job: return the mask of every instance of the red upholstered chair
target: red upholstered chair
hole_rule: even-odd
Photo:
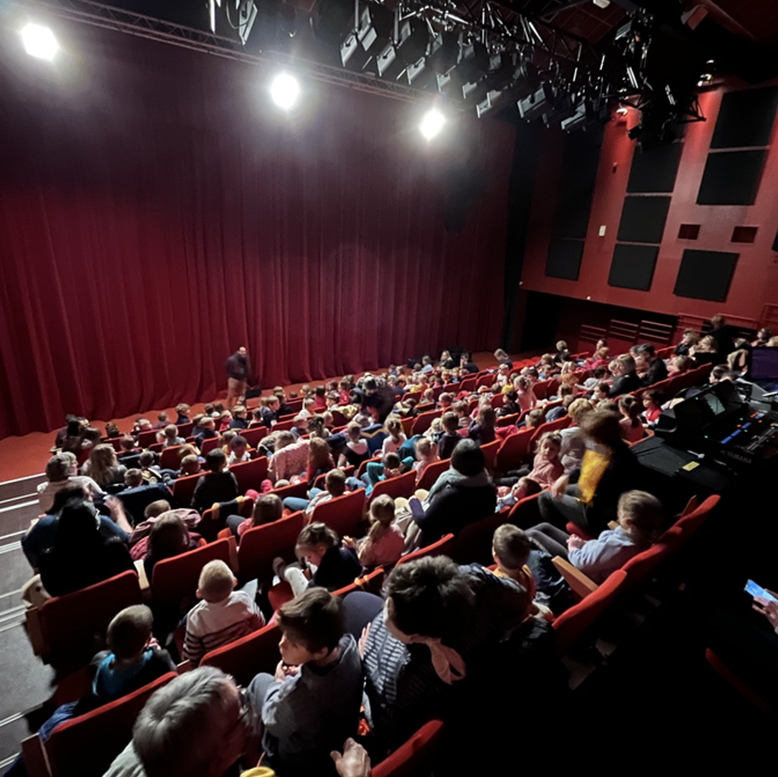
[[[219,446],[221,440],[217,437],[204,439],[201,448],[201,454],[204,455],[211,450]]]
[[[354,492],[342,495],[319,504],[314,508],[311,521],[321,521],[331,528],[341,537],[348,536],[357,538],[364,534],[363,527],[364,523],[363,514],[365,502],[365,489],[360,489]]]
[[[675,548],[673,544],[661,542],[656,542],[648,548],[630,559],[623,565],[622,569],[627,575],[627,579],[624,585],[624,591],[633,590],[650,578],[653,573],[666,559]]]
[[[534,451],[537,443],[541,436],[547,432],[555,432],[565,428],[569,425],[572,419],[568,416],[563,416],[563,417],[554,421],[544,423],[535,429],[530,441],[530,451]]]
[[[302,410],[303,404],[303,397],[298,397],[300,398],[287,399],[286,403],[289,407],[292,413],[297,414]]]
[[[121,437],[117,438],[105,438],[101,441],[112,446],[117,453],[122,452],[121,443]]]
[[[163,607],[175,607],[186,597],[194,597],[198,586],[199,575],[204,565],[210,561],[219,559],[230,565],[230,542],[224,538],[176,556],[158,562],[154,565],[151,581],[152,598],[155,605]]]
[[[180,460],[179,451],[185,446],[173,446],[164,449],[161,453],[159,465],[161,469],[179,470],[180,466]]]
[[[247,686],[256,674],[261,672],[274,673],[280,657],[278,647],[281,637],[280,629],[273,623],[240,639],[211,651],[205,655],[201,661],[201,666],[214,666],[233,676],[238,684]]]
[[[238,562],[240,579],[244,582],[256,578],[262,581],[272,578],[272,561],[277,556],[282,556],[287,563],[295,561],[295,547],[298,536],[304,525],[305,519],[303,512],[299,511],[286,518],[282,518],[272,523],[252,528],[244,533],[238,546]]]
[[[246,439],[249,446],[255,448],[258,444],[269,432],[268,428],[263,425],[243,430],[240,435]]]
[[[383,458],[382,453],[378,455],[366,460],[361,463],[357,473],[356,477],[361,479],[362,475],[366,472],[367,466],[370,463],[380,463]]]
[[[555,395],[558,389],[561,381],[557,378],[552,378],[547,381],[548,385],[546,391],[546,396],[547,398]]]
[[[349,421],[340,411],[336,410],[330,410],[333,420],[333,424],[337,427],[346,427]]]
[[[491,402],[492,406],[495,410],[501,407],[504,403],[506,398],[506,394],[502,392],[493,395]]]
[[[502,443],[496,454],[495,463],[495,468],[501,472],[505,472],[520,468],[530,455],[530,443],[535,430],[533,429],[521,429],[518,433],[507,437]]]
[[[142,688],[116,701],[62,723],[54,729],[45,747],[53,777],[102,777],[114,759],[132,739],[132,728],[138,715],[150,696],[177,676],[173,671]]]
[[[294,419],[293,417],[286,420],[280,421],[273,426],[273,431],[276,432],[282,431],[289,430],[294,426]]]
[[[208,509],[203,512],[201,521],[197,526],[197,532],[206,539],[207,542],[212,542],[216,539],[221,537],[221,531],[224,530],[226,514],[220,511],[218,515],[214,515],[214,509]],[[245,518],[251,517],[253,511],[254,503],[251,499],[245,498],[240,501],[237,514]],[[227,528],[224,537],[228,538],[234,536],[229,528]]]
[[[193,422],[188,422],[188,423],[177,425],[178,435],[180,437],[185,438],[190,435],[192,431],[194,426]]]
[[[175,479],[173,486],[173,497],[175,502],[178,507],[190,507],[195,488],[199,479],[202,475],[202,473]]]
[[[450,465],[450,458],[429,464],[423,471],[421,479],[418,480],[417,487],[419,489],[429,490],[441,474],[449,469]]]
[[[484,386],[490,388],[493,386],[497,379],[497,374],[488,373],[487,374],[479,376],[476,382],[476,390]]]
[[[538,400],[546,399],[551,394],[548,390],[551,381],[537,381],[533,386],[533,392]]]
[[[333,595],[344,597],[348,594],[357,591],[363,591],[377,595],[380,595],[384,580],[385,575],[385,571],[381,566],[367,575],[357,579],[352,583],[344,587],[333,592]]]
[[[707,648],[705,654],[706,659],[712,668],[735,690],[751,704],[764,713],[770,714],[773,711],[769,704],[765,701],[733,672],[716,654],[713,650]],[[375,770],[372,770],[371,775],[375,775]]]
[[[164,443],[160,442],[156,442],[148,446],[149,450],[156,453],[161,453],[163,450]]]
[[[519,414],[517,413],[507,415],[498,417],[496,424],[497,427],[503,427],[507,426],[514,425],[518,422],[519,418]]]
[[[248,489],[260,490],[262,481],[266,479],[268,470],[268,461],[267,457],[263,456],[247,462],[238,464],[233,464],[230,468],[230,470],[236,478],[238,482],[239,493],[245,494]]]
[[[44,649],[41,658],[54,664],[78,663],[81,658],[86,664],[95,652],[95,634],[103,635],[109,621],[121,610],[129,606],[143,602],[137,574],[133,571],[127,571],[109,579],[67,595],[52,598],[45,602],[38,612],[38,616]]]
[[[688,506],[673,528],[678,529],[677,545],[675,549],[680,547],[687,542],[690,537],[697,531],[708,518],[711,513],[716,507],[720,501],[720,495],[714,495],[709,497],[701,504],[690,512],[687,512]]]
[[[373,767],[371,771],[371,777],[410,777],[417,774],[427,773],[427,767],[433,757],[445,724],[440,720],[431,720],[423,726],[401,746],[382,761]]]
[[[510,509],[504,508],[503,510],[466,526],[455,536],[449,545],[446,554],[456,562],[462,564],[472,563],[493,564],[492,551],[492,541],[495,530],[508,520]]]
[[[413,436],[422,434],[428,430],[435,418],[439,418],[442,414],[442,410],[430,410],[432,411],[420,413],[413,421],[411,429],[411,435]]]
[[[416,475],[415,471],[410,471],[399,476],[378,482],[374,487],[369,498],[368,503],[374,498],[381,494],[387,494],[394,499],[401,497],[409,498],[413,495],[416,488]]]
[[[282,501],[287,497],[294,497],[307,498],[308,488],[307,482],[303,481],[298,483],[292,484],[279,488],[274,489],[268,492],[279,497]]]
[[[404,556],[398,561],[397,565],[402,564],[414,559],[430,556],[447,555],[449,547],[454,537],[454,534],[447,534],[435,543],[416,550]]]
[[[521,528],[528,528],[540,523],[541,519],[538,504],[539,493],[520,500],[511,509],[507,521]]]
[[[459,392],[466,391],[464,392],[474,391],[477,381],[477,376],[469,376],[462,380],[459,384],[455,384]]]
[[[492,442],[481,446],[481,451],[484,456],[485,462],[485,468],[491,471],[494,467],[496,455],[503,441],[499,439],[496,439]]]
[[[588,595],[578,603],[561,614],[554,620],[553,625],[556,635],[557,648],[560,655],[565,655],[582,639],[620,593],[628,574],[623,570],[617,570],[610,575],[595,591]]]
[[[143,448],[147,448],[156,442],[156,435],[159,430],[157,429],[153,429],[145,431],[139,433],[138,440],[138,447]]]
[[[415,406],[416,414],[421,414],[435,410],[435,402],[421,402]]]

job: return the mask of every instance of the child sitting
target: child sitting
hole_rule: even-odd
[[[505,493],[499,497],[496,507],[495,512],[499,512],[503,507],[511,507],[516,504],[520,500],[538,493],[543,490],[541,485],[527,476],[520,478],[510,489],[503,487],[497,491],[500,492],[504,489]]]
[[[559,458],[561,449],[562,439],[560,434],[555,432],[547,432],[540,437],[533,464],[533,468],[527,477],[544,487],[549,487],[564,474],[564,468]]]
[[[535,408],[528,413],[523,423],[524,428],[529,429],[537,428],[538,427],[545,423],[545,413],[543,409],[539,408]]]
[[[216,503],[228,502],[234,500],[238,495],[238,483],[233,473],[226,471],[227,461],[227,456],[221,448],[214,448],[205,455],[205,465],[206,473],[200,478],[195,487],[191,503],[192,508],[201,513],[210,508]]]
[[[396,415],[393,414],[388,416],[385,422],[384,428],[387,434],[382,446],[382,453],[385,455],[389,453],[395,453],[406,440],[406,435],[404,434],[401,419]]]
[[[468,437],[474,440],[480,445],[484,445],[494,441],[496,435],[495,431],[496,421],[496,414],[488,400],[482,402],[479,406],[477,417],[470,425],[468,429]]]
[[[326,397],[326,388],[323,384],[314,388],[314,408],[315,412],[321,412],[327,408]]]
[[[215,427],[215,419],[205,416],[200,421],[199,425],[194,432],[195,442],[198,448],[202,448],[204,440],[209,439],[217,438],[218,434]]]
[[[609,393],[609,386],[603,381],[599,381],[594,387],[592,392],[591,401],[595,405],[600,402],[608,399]]]
[[[172,424],[168,424],[160,431],[156,435],[158,443],[162,443],[163,448],[173,447],[185,444],[185,439],[178,436],[178,430],[176,426]]]
[[[197,597],[203,600],[188,613],[186,620],[186,630],[182,657],[196,666],[205,654],[216,648],[234,641],[264,626],[266,621],[248,592],[234,591],[237,581],[228,565],[223,560],[213,560],[204,565],[199,577]]]
[[[243,405],[238,405],[233,408],[232,415],[232,420],[231,420],[228,428],[240,430],[248,429],[248,422],[246,418],[246,409]]]
[[[198,474],[201,472],[201,467],[199,457],[194,454],[189,454],[181,458],[180,463],[180,468],[175,477],[176,479]]]
[[[450,410],[453,404],[454,398],[452,394],[448,392],[442,392],[438,398],[438,408],[444,413]]]
[[[618,401],[618,407],[621,415],[620,426],[622,438],[628,443],[636,442],[643,439],[645,432],[639,416],[640,414],[640,405],[633,395],[622,395]]]
[[[401,530],[395,523],[395,501],[388,495],[379,495],[370,503],[369,517],[371,525],[366,537],[355,543],[349,538],[344,538],[343,543],[346,547],[356,547],[359,555],[359,560],[363,567],[370,569],[380,566],[394,565],[401,557],[404,547],[404,536]]]
[[[317,505],[343,495],[346,491],[346,477],[340,469],[331,469],[325,476],[325,489],[311,487],[308,493],[308,499],[296,497],[288,497],[284,499],[283,507],[294,512],[302,510],[307,516],[311,516]]]
[[[105,427],[105,434],[106,438],[111,439],[119,438],[121,435],[118,425],[112,422],[108,422]]]
[[[446,459],[450,458],[456,445],[461,441],[462,437],[458,432],[459,426],[459,418],[454,411],[445,412],[442,418],[443,433],[438,442],[438,451],[440,459]]]
[[[228,446],[230,452],[227,461],[227,466],[229,467],[235,464],[243,463],[251,461],[251,456],[248,450],[248,442],[243,436],[236,434],[230,441]]]
[[[189,414],[191,410],[190,406],[184,403],[181,403],[174,408],[177,414],[177,418],[175,424],[180,425],[186,424],[190,422]]]
[[[339,537],[331,528],[320,522],[315,522],[303,528],[298,537],[295,550],[296,555],[306,563],[312,571],[310,579],[306,576],[300,564],[286,565],[281,557],[274,558],[273,569],[280,579],[287,580],[295,597],[309,587],[316,586],[334,590],[350,585],[361,573],[362,568],[354,548],[342,546]]]
[[[279,775],[335,775],[330,753],[343,747],[343,742],[356,735],[362,701],[363,676],[361,659],[354,637],[346,633],[341,602],[322,588],[314,588],[278,609],[276,618],[282,636],[279,645],[281,657],[274,676],[263,673],[256,676],[246,692],[254,710],[261,711],[262,745],[270,766]]]
[[[647,389],[642,396],[642,402],[644,407],[644,411],[643,415],[647,424],[650,428],[654,427],[662,412],[662,396],[659,390],[655,389]]]
[[[338,466],[343,467],[350,465],[358,469],[364,461],[370,458],[370,455],[367,443],[362,437],[362,428],[358,423],[352,422],[347,425],[346,430],[348,439],[345,446],[339,457]]]
[[[120,440],[119,443],[121,450],[117,455],[117,459],[120,461],[125,458],[132,456],[136,456],[139,452],[140,449],[136,448],[136,444],[134,438],[129,435],[123,435]]]
[[[239,515],[231,515],[227,517],[226,524],[233,532],[239,541],[242,536],[248,529],[274,522],[282,518],[283,506],[281,499],[276,494],[263,494],[257,498],[250,518],[244,518]]]
[[[403,464],[396,453],[389,453],[384,455],[381,462],[368,462],[365,473],[362,476],[362,480],[365,484],[368,497],[377,482],[399,476],[403,471]],[[407,459],[410,466],[413,462],[413,459]]]
[[[230,429],[233,418],[231,411],[226,410],[223,411],[218,420],[218,430],[220,433]]]
[[[631,558],[649,547],[655,540],[662,526],[662,506],[657,498],[645,491],[631,490],[622,494],[618,502],[617,513],[618,519],[616,528],[603,531],[598,538],[587,541],[576,535],[571,535],[546,522],[525,531],[527,535],[539,544],[553,556],[561,556],[597,583],[601,583],[614,571],[618,569]]]
[[[493,559],[496,565],[495,575],[512,579],[521,585],[529,594],[528,616],[535,617],[541,620],[553,621],[553,614],[549,608],[543,604],[535,601],[537,591],[534,578],[530,568],[527,564],[533,547],[532,543],[525,533],[519,528],[511,524],[504,524],[495,531],[493,538],[492,551]]]
[[[438,451],[438,446],[427,437],[422,436],[415,442],[415,450],[416,460],[412,467],[416,472],[417,481],[421,480],[424,472],[430,464],[440,461],[440,457]]]
[[[608,376],[608,372],[605,366],[598,366],[593,371],[593,375],[585,380],[582,387],[587,390],[592,390],[600,381],[604,381]]]
[[[144,481],[149,484],[154,484],[162,481],[163,477],[161,471],[157,465],[157,458],[155,453],[149,450],[143,450],[139,456],[139,467]]]
[[[170,423],[169,418],[167,412],[163,411],[157,415],[158,423],[153,427],[156,429],[163,429]]]

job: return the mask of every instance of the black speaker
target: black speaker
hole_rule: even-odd
[[[726,300],[738,257],[738,253],[706,251],[687,249],[683,255],[674,290],[674,295],[691,298],[721,302]]]
[[[653,246],[622,244],[617,244],[614,251],[608,282],[609,286],[646,291],[650,291],[654,270],[659,250],[659,246]]]
[[[759,186],[766,150],[747,150],[709,153],[696,203],[703,205],[753,205]]]
[[[550,277],[560,278],[574,281],[578,279],[584,247],[584,240],[560,238],[551,238],[546,264],[545,276]]]
[[[769,145],[778,104],[778,86],[729,92],[723,96],[710,148],[737,148]]]
[[[653,197],[629,196],[625,198],[617,237],[619,241],[649,243],[661,243],[671,197]]]

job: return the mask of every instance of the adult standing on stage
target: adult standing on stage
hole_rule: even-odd
[[[236,352],[227,359],[225,367],[228,377],[227,408],[231,410],[237,404],[243,405],[245,402],[245,397],[249,372],[249,364],[246,346],[240,346]]]

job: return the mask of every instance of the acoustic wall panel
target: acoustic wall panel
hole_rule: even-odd
[[[671,197],[651,197],[629,196],[625,198],[617,238],[620,241],[651,243],[661,243]]]
[[[650,246],[623,244],[616,244],[608,281],[609,286],[646,291],[650,290],[659,250],[659,246]]]
[[[726,300],[738,257],[738,253],[693,250],[688,248],[683,255],[674,290],[675,295],[690,298],[721,302]]]
[[[756,197],[766,154],[765,150],[747,150],[709,153],[696,203],[703,205],[752,205]]]
[[[735,148],[765,146],[769,145],[778,104],[778,87],[769,87],[729,92],[723,96],[710,148]]]
[[[552,238],[549,248],[546,265],[545,276],[570,280],[578,280],[580,268],[584,247],[584,240],[557,238]]]
[[[678,168],[683,147],[682,143],[671,143],[646,150],[641,146],[635,146],[627,189],[627,193],[669,193],[673,191]]]

